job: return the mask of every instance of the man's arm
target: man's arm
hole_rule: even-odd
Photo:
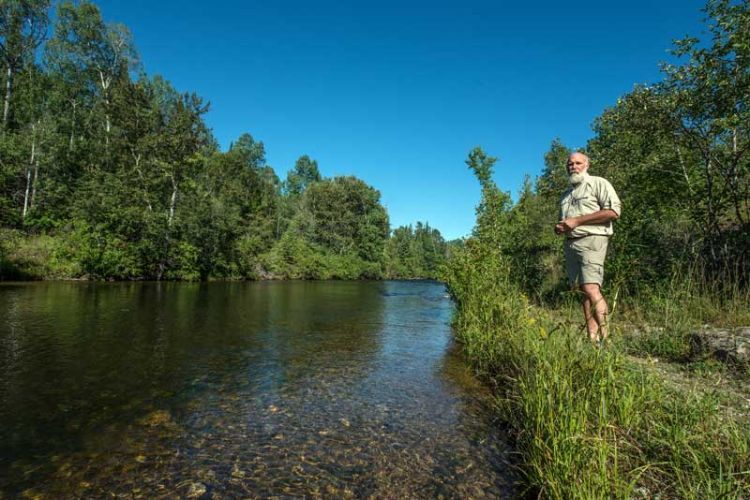
[[[561,234],[572,231],[578,226],[586,224],[599,224],[608,222],[619,218],[618,213],[611,209],[604,209],[593,213],[575,217],[568,218],[560,221],[555,227],[555,234]]]

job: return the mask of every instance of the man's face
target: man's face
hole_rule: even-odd
[[[586,157],[582,154],[578,153],[574,153],[568,158],[567,165],[567,170],[569,175],[576,174],[581,174],[585,172],[588,168],[588,161]]]

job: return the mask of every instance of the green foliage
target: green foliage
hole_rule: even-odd
[[[73,261],[67,253],[67,245],[65,241],[48,235],[40,235],[29,237],[16,230],[0,229],[0,280],[27,280],[74,277],[81,274],[80,268],[77,263]]]
[[[417,222],[415,229],[410,226],[402,226],[395,229],[392,233],[386,245],[385,256],[386,276],[390,278],[426,278],[437,279],[440,270],[445,262],[448,246],[438,230],[430,227],[428,223]]]
[[[464,246],[453,248],[443,276],[457,304],[456,335],[479,372],[495,383],[504,418],[514,431],[526,484],[533,493],[551,498],[744,498],[750,496],[750,431],[744,418],[720,406],[711,392],[700,392],[673,385],[627,355],[650,356],[682,361],[693,355],[691,329],[706,322],[735,326],[748,324],[749,233],[750,133],[748,126],[750,5],[721,0],[708,3],[710,44],[688,39],[677,42],[676,53],[688,59],[682,65],[665,67],[665,81],[649,87],[638,87],[597,118],[587,152],[591,159],[591,173],[610,179],[623,201],[623,214],[617,223],[606,268],[616,316],[623,313],[642,330],[604,349],[593,348],[580,330],[531,304],[565,299],[560,243],[552,234],[560,196],[566,186],[565,160],[571,151],[556,140],[545,158],[545,170],[534,186],[528,179],[516,205],[494,202],[498,191],[492,180],[492,159],[479,150],[471,151],[468,162],[476,174],[483,192],[474,233]]]
[[[309,185],[305,191],[299,216],[300,230],[310,241],[319,245],[335,254],[355,253],[365,261],[378,262],[382,261],[385,242],[389,232],[388,214],[379,202],[380,193],[354,177],[337,177]]]
[[[288,278],[319,279],[339,278],[343,279],[378,278],[383,276],[385,248],[389,230],[388,215],[379,200],[380,193],[355,177],[337,177],[310,183],[301,194],[290,194],[289,197],[299,197],[294,204],[291,219],[285,232],[268,257],[270,269],[274,274]]]
[[[470,153],[466,163],[478,178],[482,191],[482,198],[476,210],[477,216],[477,221],[474,231],[474,236],[498,247],[509,244],[508,236],[502,232],[506,226],[500,222],[506,217],[511,204],[511,199],[509,195],[499,189],[492,179],[493,168],[498,158],[488,156],[480,147],[476,147]]]
[[[322,180],[318,167],[317,162],[305,154],[297,160],[293,171],[289,172],[285,185],[286,192],[291,196],[297,196],[302,194],[310,184]]]
[[[3,246],[2,277],[84,277],[94,279],[136,279],[379,278],[385,275],[388,216],[377,191],[355,177],[322,178],[316,161],[303,154],[283,183],[265,160],[265,144],[244,133],[223,153],[202,118],[209,107],[198,95],[180,92],[161,76],[148,77],[138,63],[138,54],[127,27],[106,22],[94,2],[64,0],[57,5],[49,40],[41,47],[48,21],[50,1],[13,0],[0,5],[0,59],[5,65],[3,88],[11,89],[4,98],[3,130],[0,141],[0,225],[14,234]],[[434,275],[439,259],[432,248],[411,264],[399,267],[399,276]],[[420,231],[420,242],[439,248],[441,240],[430,233],[425,241]],[[30,250],[33,257],[25,258],[20,249]],[[57,254],[65,265],[54,264]]]

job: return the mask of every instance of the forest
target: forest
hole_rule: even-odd
[[[300,279],[435,278],[448,249],[439,231],[422,222],[392,230],[378,191],[354,176],[323,178],[314,159],[302,154],[283,180],[267,162],[263,142],[245,132],[223,152],[204,120],[210,104],[196,93],[179,91],[160,75],[148,76],[139,61],[137,48],[126,25],[106,22],[94,2],[60,1],[53,17],[51,0],[13,0],[0,3],[0,60],[3,84],[2,133],[0,137],[0,279],[191,280],[222,279]]]

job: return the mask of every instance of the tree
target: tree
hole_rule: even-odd
[[[750,8],[746,2],[734,4],[728,0],[710,0],[706,8],[711,36],[711,45],[702,46],[696,38],[686,38],[676,42],[675,55],[688,58],[686,63],[679,65],[664,65],[665,79],[662,85],[663,91],[670,104],[669,117],[677,138],[700,157],[700,170],[703,216],[702,226],[710,261],[724,264],[736,248],[750,244],[750,145],[750,43]]]
[[[380,202],[380,193],[359,179],[349,176],[343,176],[311,184],[305,192],[302,209],[305,213],[303,232],[315,243],[337,254],[354,253],[364,260],[370,262],[381,262],[385,242],[389,231],[388,214]]]
[[[10,116],[14,77],[34,58],[34,52],[44,39],[46,35],[48,20],[49,0],[3,0],[0,4],[0,57],[5,65],[5,90],[3,112],[3,128],[7,129]]]
[[[77,105],[79,97],[88,96],[93,99],[94,109],[100,108],[101,125],[97,128],[102,136],[106,159],[109,160],[109,144],[112,132],[111,109],[113,86],[116,82],[125,80],[129,71],[137,66],[138,58],[129,30],[123,25],[103,23],[98,6],[84,0],[77,5],[68,0],[59,4],[53,37],[46,47],[46,62],[55,71],[61,73],[72,88],[70,99]]]
[[[402,226],[394,229],[386,245],[386,276],[393,278],[438,278],[440,267],[445,263],[448,246],[438,230],[430,227],[428,223],[417,222],[415,229],[411,226]]]
[[[473,231],[474,236],[490,245],[499,248],[507,242],[504,236],[505,225],[504,220],[511,205],[510,195],[501,191],[492,179],[493,169],[497,159],[486,154],[480,147],[476,147],[470,152],[466,163],[479,180],[482,191],[480,203],[476,209],[477,221]]]
[[[294,169],[288,173],[285,185],[285,190],[288,195],[294,196],[302,194],[311,183],[321,181],[321,176],[318,169],[317,162],[305,154],[296,161]]]

